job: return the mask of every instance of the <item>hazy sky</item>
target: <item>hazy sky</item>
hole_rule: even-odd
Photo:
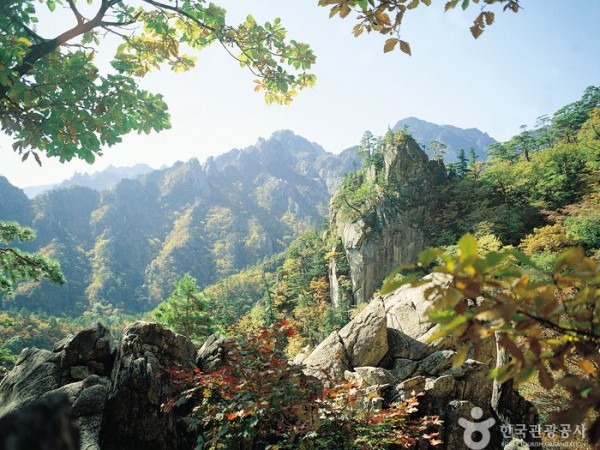
[[[208,156],[247,146],[279,129],[290,129],[332,152],[338,152],[357,143],[366,128],[379,135],[401,118],[412,116],[440,124],[449,124],[465,128],[479,128],[498,140],[509,139],[522,124],[533,125],[538,116],[552,113],[565,104],[577,100],[588,85],[600,85],[600,0],[523,0],[524,9],[517,14],[497,12],[495,23],[476,41],[470,36],[469,27],[478,11],[474,8],[443,13],[443,0],[434,0],[429,8],[422,6],[406,15],[402,37],[411,43],[413,57],[408,57],[398,52],[383,54],[383,36],[352,37],[353,20],[328,19],[328,10],[317,6],[317,0],[214,0],[229,11],[232,20],[241,19],[250,11],[259,22],[281,16],[291,38],[311,43],[317,55],[317,87],[301,93],[291,106],[265,106],[261,95],[253,93],[253,77],[216,46],[199,53],[197,69],[178,76],[165,69],[146,78],[143,87],[164,94],[172,115],[172,129],[159,134],[127,136],[121,144],[106,150],[93,166],[80,162],[60,164],[55,160],[44,160],[42,169],[33,161],[22,162],[12,151],[9,138],[0,134],[0,173],[20,187],[60,181],[76,172],[92,172],[110,165],[132,165],[141,161],[155,167],[195,157],[202,161]],[[71,25],[72,16],[66,15],[52,21],[57,29]]]

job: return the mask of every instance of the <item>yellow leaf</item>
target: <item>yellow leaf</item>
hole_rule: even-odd
[[[470,29],[471,32],[474,38],[476,39],[483,33],[483,29],[476,25],[473,25]]]
[[[411,55],[411,51],[410,46],[406,41],[401,40],[400,43],[400,50],[406,54]]]
[[[391,39],[387,39],[384,46],[384,53],[387,53],[393,50],[394,50],[395,46],[398,44],[399,40],[395,38],[389,38]]]
[[[391,22],[389,17],[387,13],[379,12],[377,13],[376,14],[376,19],[379,24],[388,25],[388,26],[391,25]]]
[[[592,362],[587,359],[582,359],[584,360],[579,361],[578,365],[585,373],[591,375],[595,375],[596,371],[596,367],[595,366]]]

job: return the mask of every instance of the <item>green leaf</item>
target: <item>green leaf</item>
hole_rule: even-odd
[[[477,249],[478,245],[477,241],[474,236],[468,233],[461,238],[458,243],[458,250],[462,260],[466,259],[470,257],[477,257]]]

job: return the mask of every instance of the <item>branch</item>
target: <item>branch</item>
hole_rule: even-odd
[[[85,19],[82,15],[78,10],[73,0],[68,0],[68,2],[69,6],[73,13],[77,21],[78,25],[83,25]]]
[[[600,344],[600,335],[595,334],[593,331],[589,331],[574,329],[568,329],[561,326],[543,317],[540,317],[530,313],[522,310],[518,310],[517,313],[523,314],[525,316],[540,323],[541,324],[562,334],[573,335],[583,337],[592,342],[596,344]]]
[[[100,21],[99,26],[104,28],[113,26],[116,27],[123,27],[127,26],[132,25],[138,20],[142,12],[138,11],[133,17],[131,20],[123,22],[113,21]]]
[[[40,270],[44,267],[36,260],[26,255],[24,255],[12,248],[0,248],[0,255],[7,254],[9,253],[13,255],[25,265],[32,266]]]
[[[55,38],[41,42],[30,47],[29,51],[21,63],[10,70],[17,73],[16,78],[20,78],[27,74],[32,69],[34,64],[40,59],[51,53],[56,49],[72,39],[92,30],[100,24],[108,9],[122,0],[102,0],[101,6],[94,18],[86,22],[80,22],[74,27],[61,34]],[[6,98],[9,87],[3,84],[0,88],[0,99]]]
[[[186,17],[194,22],[199,26],[219,36],[218,30],[205,24],[198,19],[192,15],[182,10],[176,6],[172,6],[167,4],[165,4],[152,0],[141,0],[144,2],[156,7],[156,8],[163,9],[175,12],[182,15],[182,16]]]

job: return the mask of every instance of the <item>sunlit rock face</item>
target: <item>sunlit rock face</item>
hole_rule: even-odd
[[[370,211],[358,217],[350,217],[332,203],[330,216],[336,235],[341,240],[349,267],[352,284],[353,303],[358,304],[368,301],[392,270],[400,264],[416,262],[419,252],[423,250],[426,244],[426,238],[419,225],[428,216],[424,200],[446,177],[444,165],[436,161],[429,161],[426,155],[412,137],[404,134],[396,146],[387,149],[383,155],[383,163],[382,168],[368,167],[366,171],[366,182],[375,182],[379,186],[383,186],[381,197]],[[333,299],[338,299],[337,274],[333,265],[330,271]],[[338,195],[344,195],[338,191]]]

